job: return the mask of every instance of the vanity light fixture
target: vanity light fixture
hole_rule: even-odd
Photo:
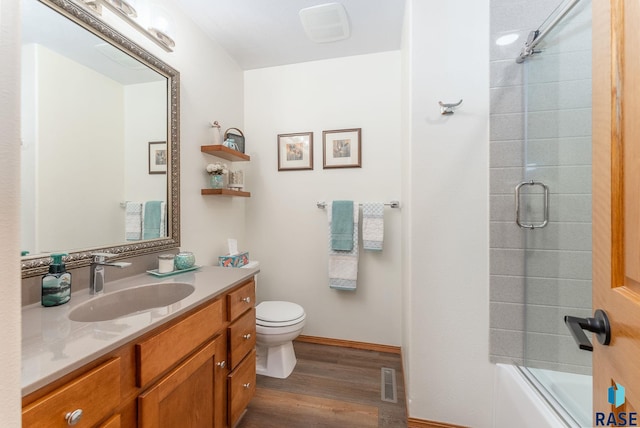
[[[88,9],[94,14],[100,16],[102,15],[102,7],[98,0],[76,0],[76,2]]]
[[[134,28],[151,40],[167,52],[172,52],[176,44],[169,34],[170,20],[170,16],[162,7],[155,5],[147,5],[146,2],[138,0],[74,0],[95,14],[101,16],[102,14],[101,8],[103,6],[128,23]]]
[[[114,8],[120,13],[130,18],[137,18],[137,12],[135,8],[128,2],[124,0],[104,0],[104,2],[110,4]]]
[[[147,30],[155,37],[167,46],[171,48],[175,47],[175,41],[169,36],[171,24],[170,15],[167,10],[157,5],[153,5],[150,10],[150,22]]]

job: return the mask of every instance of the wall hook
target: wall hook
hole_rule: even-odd
[[[442,115],[449,115],[454,113],[454,109],[462,104],[463,100],[462,99],[457,103],[444,103],[441,101],[439,101],[439,105],[442,106],[440,110]]]

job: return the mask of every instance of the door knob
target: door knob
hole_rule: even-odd
[[[593,346],[589,339],[585,334],[584,330],[595,333],[599,343],[606,346],[609,345],[611,338],[611,332],[609,320],[605,312],[601,309],[597,309],[594,314],[594,318],[581,318],[570,316],[565,316],[564,320],[579,348],[583,350],[593,351]]]

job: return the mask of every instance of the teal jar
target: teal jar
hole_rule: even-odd
[[[174,261],[175,269],[178,270],[189,269],[195,265],[195,257],[192,252],[184,251],[179,253],[175,255]]]
[[[210,187],[214,189],[222,189],[224,186],[224,176],[222,175],[210,175]]]

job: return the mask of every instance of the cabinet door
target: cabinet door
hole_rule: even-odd
[[[138,397],[139,426],[143,428],[177,427],[194,428],[205,428],[216,427],[215,406],[216,401],[224,398],[216,396],[216,383],[225,380],[217,374],[215,356],[218,349],[217,338],[202,347],[144,393]]]
[[[221,334],[216,340],[217,347],[215,357],[214,355],[215,369],[214,377],[215,375],[214,394],[215,399],[214,406],[214,416],[215,422],[214,426],[217,428],[226,426],[227,416],[227,384],[226,380],[230,370],[227,358],[227,339],[225,334]]]

